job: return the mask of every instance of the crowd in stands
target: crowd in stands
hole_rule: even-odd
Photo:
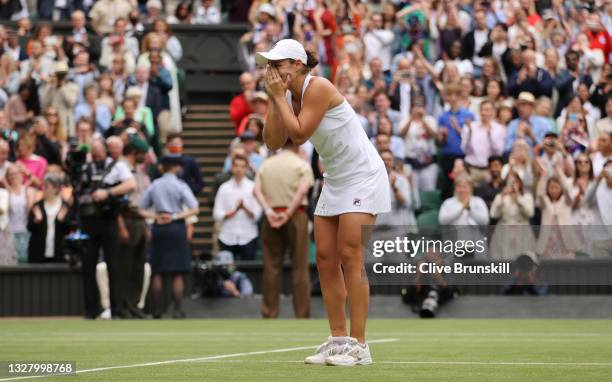
[[[165,153],[181,154],[181,148],[172,152],[180,138],[174,139],[174,133],[180,132],[183,111],[180,97],[184,74],[178,65],[183,53],[181,42],[173,33],[169,22],[159,11],[162,3],[153,0],[146,5],[122,0],[80,2],[10,1],[0,2],[0,59],[0,228],[2,232],[0,264],[32,262],[65,261],[61,243],[75,215],[68,212],[74,204],[73,187],[77,181],[65,162],[73,151],[87,152],[86,163],[102,163],[106,157],[114,161],[130,162],[125,158],[136,150],[145,152],[143,159],[129,168],[137,167],[147,179],[138,179],[143,188],[158,175],[157,161]],[[197,195],[203,187],[197,164],[189,162],[185,179],[193,179],[193,165],[198,171],[193,190]],[[69,32],[55,32],[52,21],[70,21]],[[101,142],[105,153],[97,156],[94,147]]]
[[[318,55],[320,64],[312,73],[330,79],[354,108],[363,127],[387,165],[393,201],[393,212],[378,217],[378,224],[412,225],[411,232],[418,232],[418,226],[457,225],[487,226],[497,224],[490,246],[492,257],[512,260],[523,251],[537,249],[538,255],[549,258],[572,258],[576,256],[575,236],[562,234],[561,226],[610,226],[609,212],[612,200],[612,2],[604,0],[590,1],[493,0],[387,1],[326,0],[286,1],[252,1],[246,19],[251,29],[239,40],[239,59],[244,71],[240,78],[241,93],[231,101],[230,110],[237,138],[232,144],[221,180],[228,179],[232,158],[247,158],[246,178],[254,179],[270,154],[260,138],[269,100],[263,92],[265,67],[256,66],[254,53],[268,50],[282,38],[295,38]],[[324,171],[312,146],[306,142],[298,152],[311,166],[315,180],[310,205],[315,204]],[[236,218],[256,229],[259,217],[259,210]],[[220,240],[230,236],[227,231],[245,230],[222,222]],[[601,238],[609,256],[612,234],[606,231]],[[277,214],[270,210],[262,213],[271,225]],[[230,10],[238,12],[238,0]],[[601,253],[593,250],[581,255]],[[538,232],[535,226],[547,226]],[[232,198],[229,194],[216,197]]]

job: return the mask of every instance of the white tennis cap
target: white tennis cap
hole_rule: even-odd
[[[297,41],[293,39],[284,39],[277,42],[269,52],[256,53],[255,58],[257,64],[260,65],[266,64],[269,60],[274,61],[286,59],[292,59],[297,61],[301,61],[304,65],[307,65],[307,55],[303,46]]]

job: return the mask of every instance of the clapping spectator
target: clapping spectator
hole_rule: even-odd
[[[75,107],[75,119],[78,120],[82,118],[88,118],[94,121],[96,129],[100,134],[104,135],[111,125],[112,119],[111,112],[105,104],[98,102],[99,96],[99,91],[96,82],[86,86],[84,90],[84,100]]]
[[[30,234],[27,229],[28,217],[29,212],[35,200],[35,190],[29,187],[29,182],[24,183],[23,173],[28,171],[22,164],[18,163],[9,167],[6,174],[6,186],[9,193],[9,229],[13,235],[15,248],[19,263],[26,263],[28,260],[28,246]]]
[[[221,21],[221,14],[218,8],[213,4],[215,2],[212,0],[199,0],[195,8],[195,16],[193,22],[195,24],[219,24]],[[177,14],[177,19],[181,20],[180,19]]]
[[[262,212],[259,204],[253,195],[254,182],[245,177],[249,164],[247,157],[235,156],[232,161],[232,178],[220,186],[215,198],[213,215],[216,222],[220,223],[219,242],[220,249],[230,251],[240,260],[254,260],[256,254],[258,234],[257,222]]]
[[[69,206],[61,199],[60,195],[62,184],[62,178],[55,174],[47,174],[43,181],[43,198],[32,206],[28,219],[28,229],[31,234],[29,241],[28,254],[28,258],[30,263],[55,262],[60,262],[64,260],[63,255],[63,246],[64,238],[68,232],[69,226]]]
[[[416,220],[415,211],[420,208],[420,201],[418,196],[418,192],[411,184],[405,175],[394,170],[394,158],[391,150],[386,150],[379,152],[382,158],[388,173],[390,185],[392,206],[390,212],[378,215],[376,225],[394,225],[409,226],[408,231],[416,232]]]

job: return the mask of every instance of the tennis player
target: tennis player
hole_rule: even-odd
[[[361,243],[361,225],[374,225],[376,215],[390,211],[390,194],[388,177],[382,160],[368,139],[354,111],[347,101],[327,78],[310,76],[309,71],[319,63],[312,53],[306,51],[300,43],[292,39],[285,39],[278,42],[270,51],[256,54],[256,62],[261,65],[267,64],[265,86],[271,100],[263,135],[266,143],[270,149],[275,150],[283,146],[288,139],[299,146],[308,140],[314,145],[325,168],[323,188],[315,212],[314,225],[317,254],[317,264],[323,297],[327,311],[331,334],[312,356],[306,358],[304,363],[346,366],[372,364],[372,359],[365,337],[369,300],[369,286],[363,262]],[[349,337],[347,330],[345,311],[347,294],[351,321]]]

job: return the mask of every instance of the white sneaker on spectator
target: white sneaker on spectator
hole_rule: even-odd
[[[110,309],[106,309],[100,314],[100,318],[103,320],[111,320],[112,318],[111,310]]]
[[[326,362],[326,358],[334,354],[336,354],[336,350],[341,347],[345,344],[349,337],[335,337],[329,336],[327,340],[317,348],[314,355],[309,356],[305,358],[304,362],[307,364],[319,364],[324,365]]]
[[[361,344],[354,338],[349,337],[348,341],[343,346],[337,350],[335,354],[327,357],[325,361],[327,365],[336,366],[368,365],[372,363],[372,359],[368,344]]]

